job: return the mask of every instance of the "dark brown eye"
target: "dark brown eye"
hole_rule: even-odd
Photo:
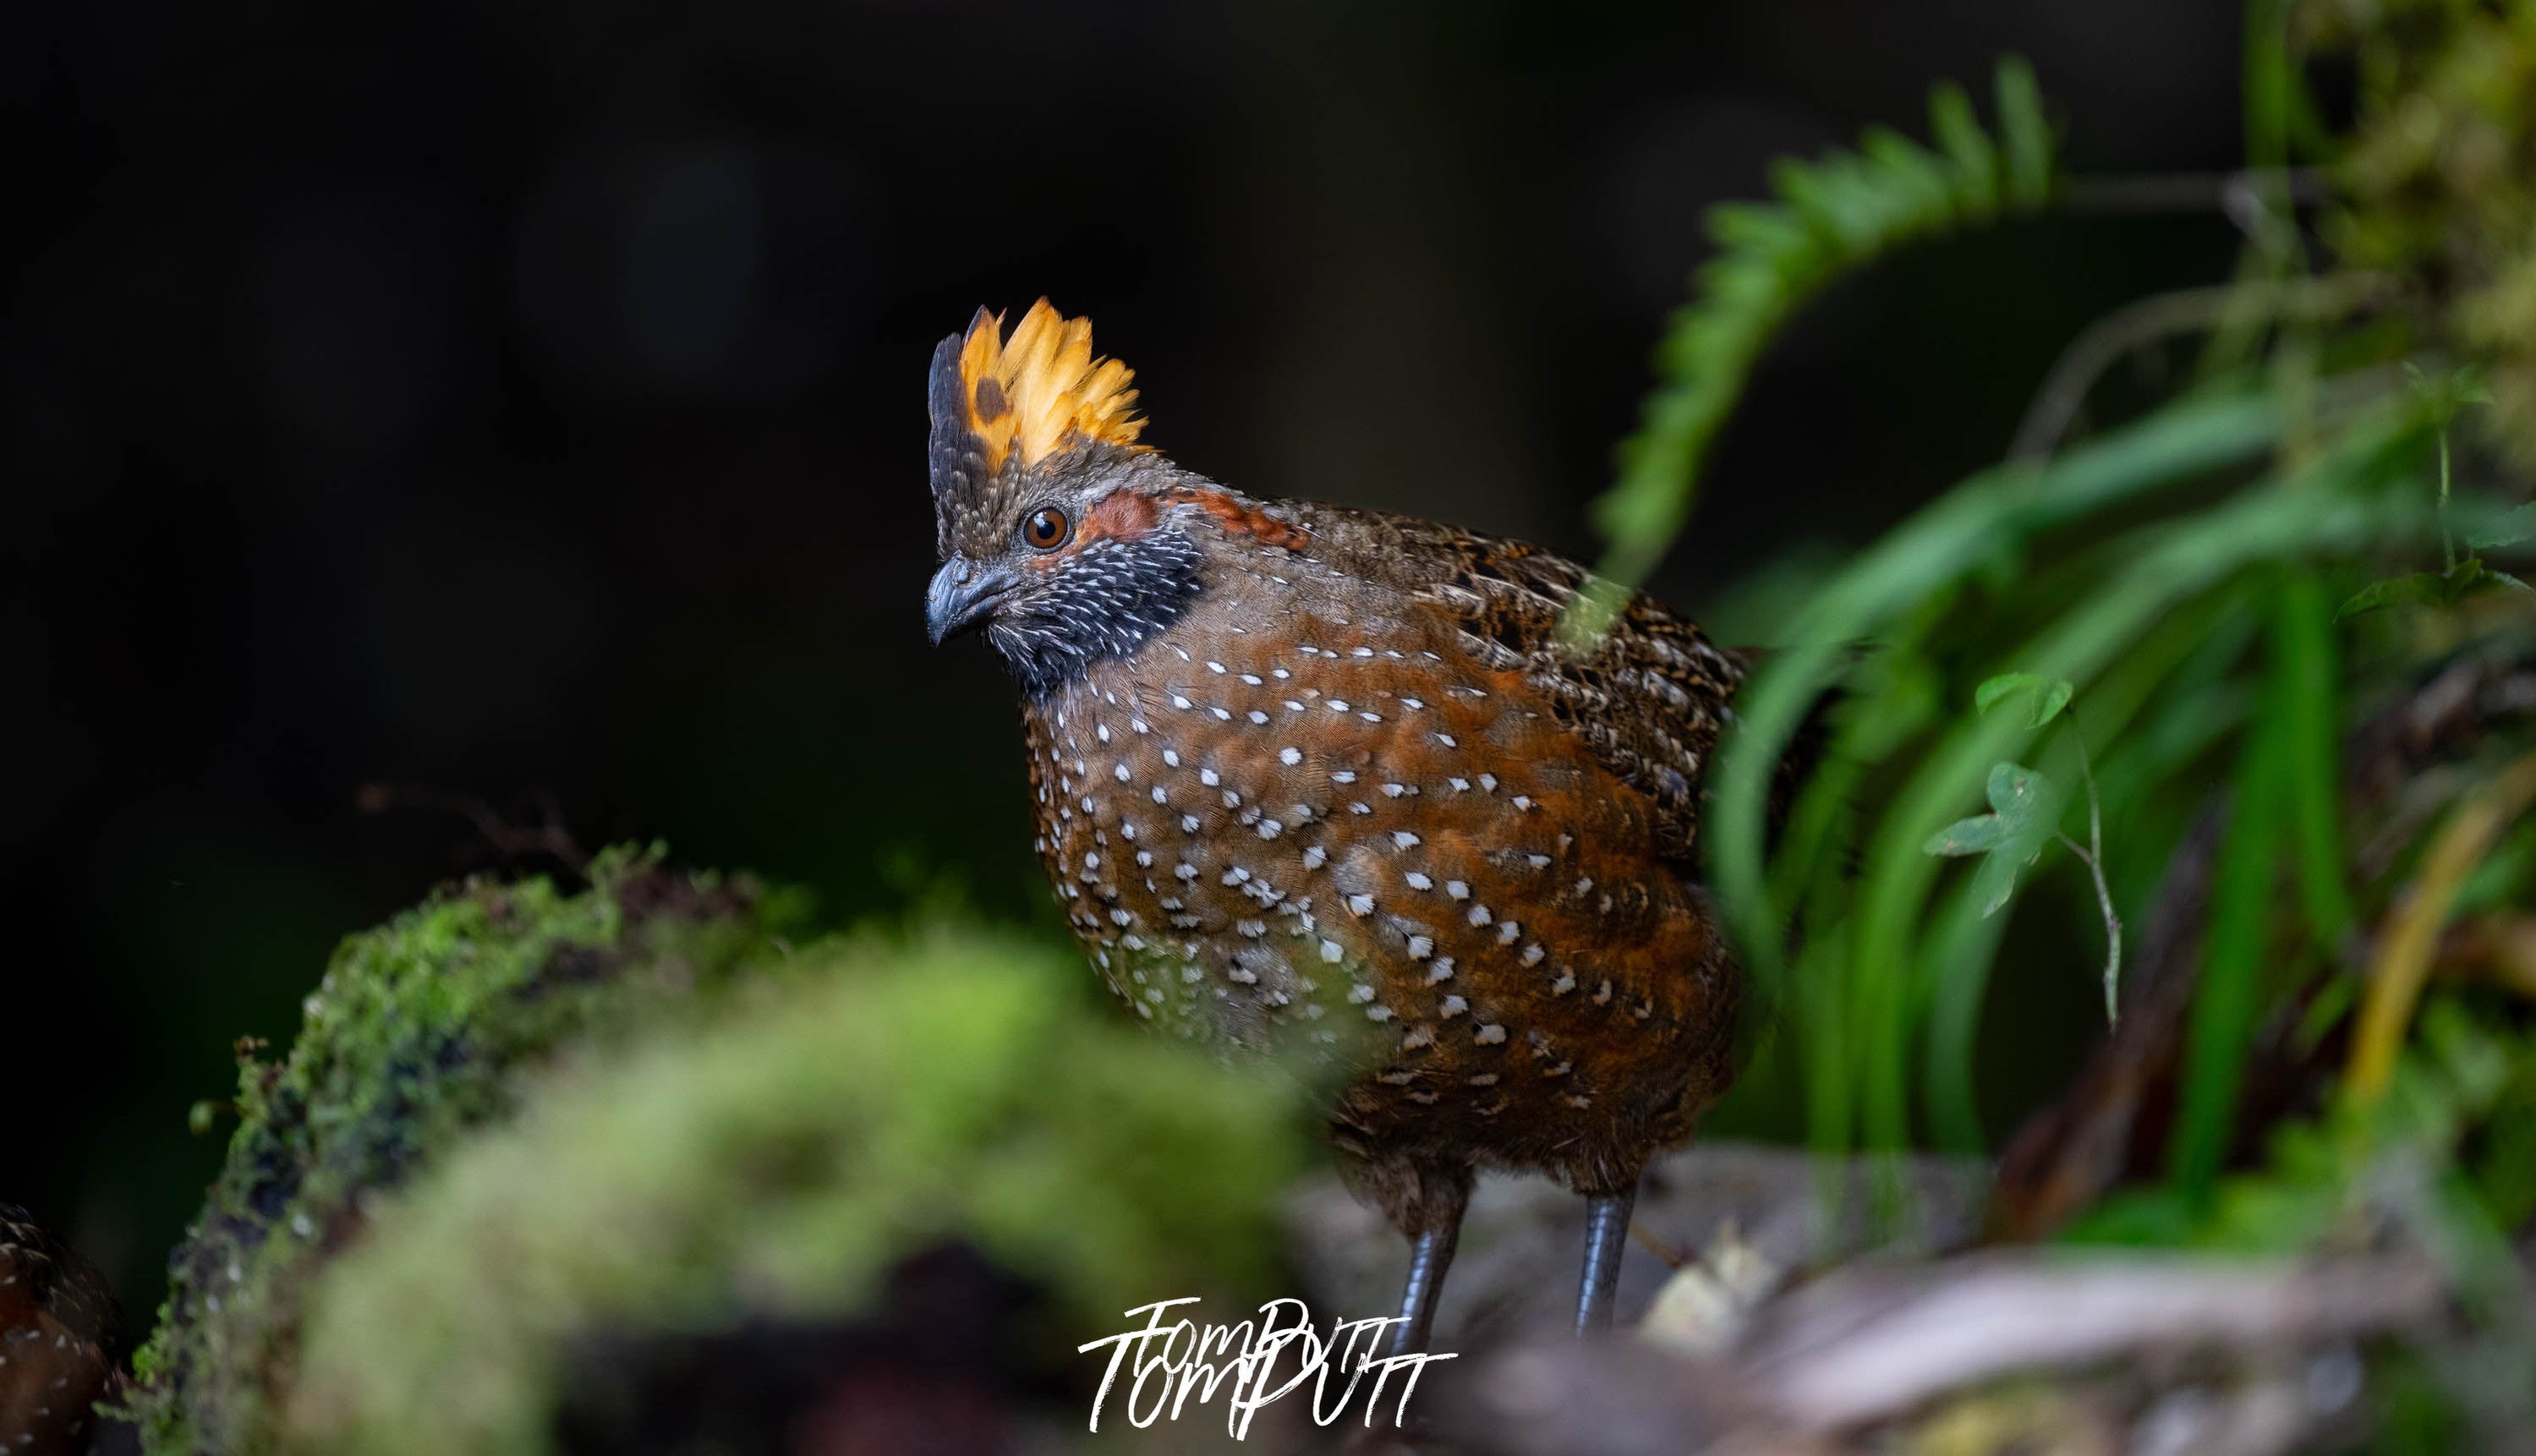
[[[1070,522],[1062,511],[1051,508],[1044,508],[1034,513],[1024,524],[1021,534],[1026,544],[1044,550],[1052,549],[1064,543],[1070,533]]]

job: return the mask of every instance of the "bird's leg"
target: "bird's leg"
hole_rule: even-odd
[[[1458,1240],[1459,1223],[1457,1218],[1453,1223],[1426,1229],[1413,1237],[1410,1265],[1398,1311],[1399,1321],[1391,1326],[1384,1357],[1395,1357],[1424,1351],[1429,1338],[1437,1294]]]
[[[1465,1169],[1440,1173],[1430,1172],[1420,1178],[1422,1197],[1416,1199],[1410,1220],[1411,1258],[1396,1321],[1390,1328],[1383,1353],[1386,1358],[1423,1352],[1428,1343],[1439,1290],[1454,1253],[1470,1188],[1470,1172]]]
[[[1620,1192],[1589,1194],[1582,1277],[1575,1323],[1579,1336],[1606,1332],[1612,1323],[1614,1298],[1621,1257],[1626,1243],[1636,1190],[1634,1176]]]

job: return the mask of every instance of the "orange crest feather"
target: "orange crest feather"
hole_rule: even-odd
[[[1094,357],[1089,318],[1065,319],[1043,297],[1028,310],[1007,339],[1001,337],[1001,315],[979,317],[963,341],[958,362],[969,428],[983,450],[988,471],[999,471],[1016,448],[1027,467],[1083,442],[1094,441],[1134,449],[1146,422],[1135,411],[1131,370],[1117,360]]]

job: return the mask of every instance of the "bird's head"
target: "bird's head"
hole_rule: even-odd
[[[1089,320],[1063,318],[1042,298],[1004,338],[1000,318],[981,310],[965,334],[945,339],[934,353],[929,390],[931,485],[936,503],[939,567],[927,592],[927,624],[934,642],[980,627],[1026,685],[1043,688],[1063,682],[1104,657],[1127,653],[1170,623],[1199,592],[1203,552],[1187,517],[1199,492],[1217,490],[1137,441],[1143,429],[1126,366],[1092,354]]]

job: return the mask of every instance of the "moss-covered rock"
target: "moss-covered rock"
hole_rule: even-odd
[[[1107,1333],[1126,1306],[1188,1293],[1256,1293],[1274,1265],[1273,1206],[1307,1145],[1284,1083],[1144,1036],[1080,993],[1083,970],[1066,951],[1016,937],[943,928],[789,942],[763,893],[621,852],[602,858],[578,896],[541,881],[463,884],[341,947],[285,1058],[242,1058],[238,1128],[204,1211],[171,1260],[171,1291],[129,1408],[153,1453],[549,1451],[578,1359],[650,1341],[833,1331],[862,1317],[895,1268],[945,1245],[972,1249],[1049,1298],[1067,1325]]]
[[[911,1252],[957,1242],[1049,1292],[1078,1339],[1117,1329],[1123,1309],[1166,1297],[1258,1291],[1271,1269],[1276,1199],[1300,1151],[1283,1099],[1267,1084],[1085,1008],[1065,954],[1007,939],[937,932],[911,942],[862,937],[804,948],[797,977],[698,1035],[666,1037],[556,1078],[508,1129],[477,1139],[377,1217],[363,1245],[337,1262],[316,1287],[285,1426],[290,1448],[334,1453],[549,1452],[574,1350],[624,1332],[810,1328],[871,1307],[881,1280]]]
[[[744,884],[668,873],[648,855],[620,850],[596,862],[589,892],[569,896],[546,881],[465,883],[341,946],[306,1006],[302,1031],[284,1060],[265,1062],[242,1045],[237,1128],[204,1209],[170,1258],[170,1295],[135,1366],[140,1383],[129,1407],[152,1452],[248,1452],[268,1445],[272,1406],[295,1351],[304,1281],[336,1251],[359,1238],[373,1203],[473,1130],[513,1110],[525,1070],[602,1043],[669,1009],[695,1007],[772,945],[758,896]]]

